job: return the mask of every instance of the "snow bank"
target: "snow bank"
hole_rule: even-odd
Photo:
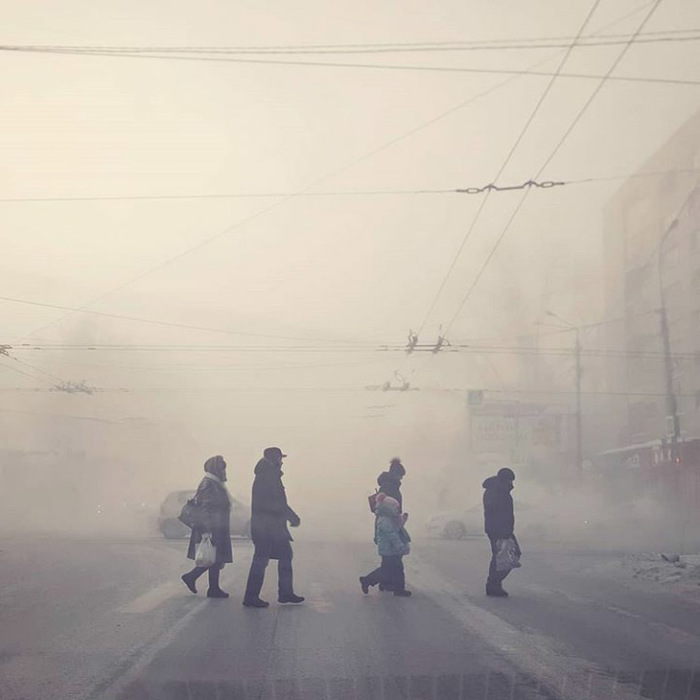
[[[641,580],[651,581],[663,584],[680,583],[700,585],[700,555],[679,555],[671,553],[658,554],[647,553],[627,555],[616,562],[609,562],[606,567],[611,574],[616,565],[620,572]]]

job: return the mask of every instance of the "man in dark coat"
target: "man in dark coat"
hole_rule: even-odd
[[[485,522],[485,531],[490,541],[492,554],[486,588],[486,595],[500,597],[508,597],[507,593],[502,587],[502,582],[510,571],[498,571],[496,566],[497,542],[501,539],[512,538],[515,542],[519,552],[519,546],[515,537],[514,530],[515,523],[513,501],[511,494],[515,474],[510,468],[504,467],[498,471],[496,476],[490,477],[483,482],[484,494],[483,499]]]
[[[286,524],[296,528],[300,523],[300,518],[288,505],[285,491],[282,481],[282,461],[286,457],[278,447],[265,448],[263,458],[258,461],[254,471],[255,477],[252,489],[252,499],[251,534],[255,549],[248,578],[243,604],[245,607],[268,608],[269,603],[260,599],[260,594],[264,579],[265,571],[270,559],[278,559],[278,603],[300,603],[304,601],[303,597],[295,595],[293,590],[292,549],[291,544],[292,538]]]
[[[225,564],[233,561],[230,533],[230,498],[224,483],[227,479],[226,472],[227,465],[222,456],[218,455],[207,460],[204,465],[205,475],[198,487],[194,499],[198,511],[199,521],[192,530],[187,554],[188,558],[194,560],[197,546],[201,541],[204,534],[209,534],[216,551],[216,562],[210,567],[197,566],[181,577],[183,581],[193,593],[197,592],[195,585],[196,581],[205,571],[209,572],[209,588],[206,596],[213,598],[228,598],[229,594],[221,590],[219,583],[220,571]]]

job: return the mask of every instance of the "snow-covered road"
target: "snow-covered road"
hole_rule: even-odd
[[[458,541],[418,540],[405,566],[414,597],[401,600],[374,590],[364,597],[356,577],[374,565],[376,557],[371,542],[311,542],[301,534],[295,547],[296,587],[308,600],[302,607],[272,605],[268,610],[248,610],[239,604],[252,548],[248,542],[235,542],[236,562],[224,571],[221,584],[233,594],[229,600],[217,601],[191,595],[177,579],[185,567],[184,543],[159,540],[90,541],[50,539],[4,540],[0,545],[0,696],[5,700],[63,699],[220,698],[328,699],[403,698],[506,700],[594,700],[640,698],[670,700],[700,698],[700,675],[694,675],[700,656],[700,586],[691,579],[662,583],[634,575],[633,561],[643,562],[646,555],[571,549],[561,545],[537,546],[524,542],[523,567],[507,578],[508,599],[487,598],[482,590],[489,549],[482,539]],[[271,566],[263,596],[275,601],[276,571]],[[694,571],[690,558],[684,571]]]

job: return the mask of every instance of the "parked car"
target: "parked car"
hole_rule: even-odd
[[[160,506],[160,514],[158,520],[158,528],[166,539],[178,539],[188,537],[192,531],[178,519],[183,506],[189,498],[193,498],[195,491],[191,490],[180,490],[169,493]],[[249,506],[232,497],[230,521],[231,536],[250,537],[250,525],[251,511]]]
[[[447,511],[433,515],[427,523],[427,532],[429,536],[445,539],[460,539],[466,537],[484,535],[484,522],[483,505],[480,503],[463,511]],[[516,521],[516,533],[535,539],[542,539],[547,538],[549,529],[546,524],[546,517],[539,508],[516,501],[514,505]]]

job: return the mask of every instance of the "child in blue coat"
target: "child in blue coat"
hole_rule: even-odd
[[[400,507],[397,500],[380,492],[377,497],[375,528],[375,542],[382,560],[381,566],[366,576],[361,576],[359,580],[364,594],[368,593],[370,587],[381,583],[386,590],[393,590],[395,596],[406,597],[410,596],[411,592],[405,588],[405,576],[402,558],[410,552],[410,537],[404,526],[405,520],[400,511]]]

